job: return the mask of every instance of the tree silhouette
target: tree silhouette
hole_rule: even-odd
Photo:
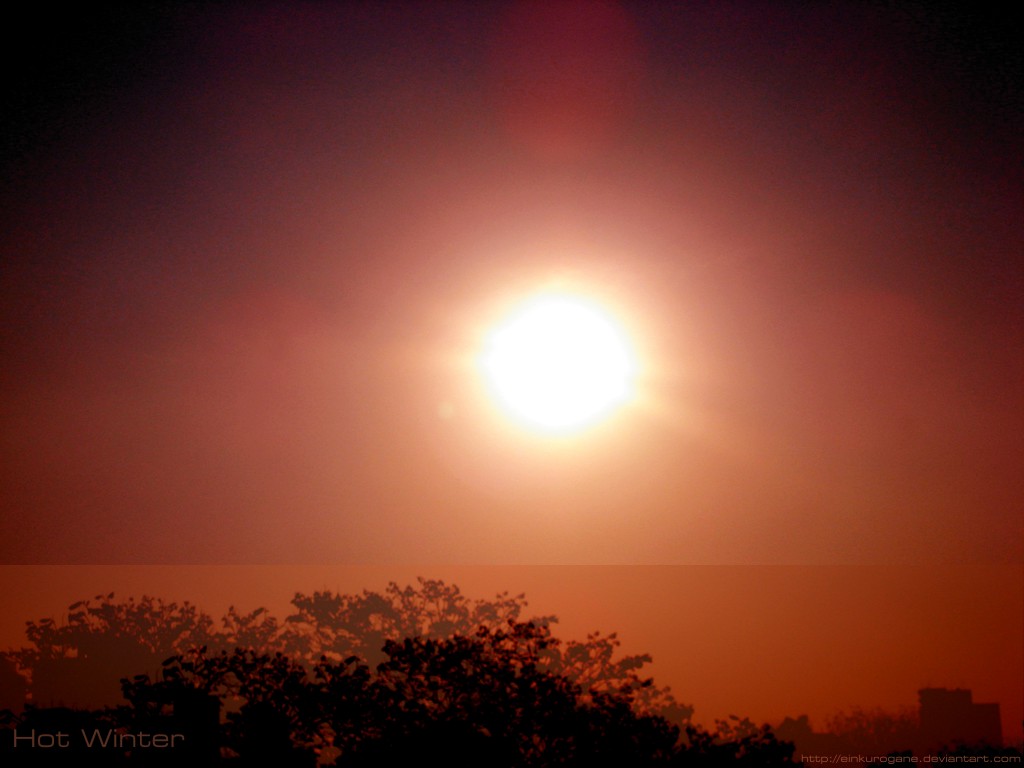
[[[768,725],[758,726],[748,719],[731,716],[727,721],[716,721],[716,728],[712,731],[693,725],[686,726],[684,743],[677,756],[677,765],[698,768],[713,768],[717,766],[748,766],[752,768],[776,768],[798,764],[794,759],[795,746],[791,743],[779,740]]]
[[[241,614],[232,605],[221,621],[223,628],[210,639],[211,644],[219,648],[230,649],[237,647],[270,649],[281,645],[282,628],[280,622],[264,608],[258,608],[246,614]]]
[[[689,723],[691,710],[642,673],[651,659],[646,655],[620,655],[617,635],[592,633],[583,640],[563,641],[553,635],[554,616],[525,621],[526,598],[502,593],[492,600],[469,600],[453,585],[421,579],[413,586],[392,584],[382,593],[294,595],[294,613],[281,622],[262,608],[245,614],[231,608],[216,631],[210,618],[188,603],[178,605],[146,597],[114,603],[112,594],[73,605],[66,623],[29,622],[27,635],[34,645],[7,656],[31,674],[34,691],[39,665],[55,659],[82,664],[101,658],[105,670],[120,650],[120,670],[139,672],[120,681],[126,704],[90,715],[124,730],[187,734],[188,748],[171,756],[120,750],[108,754],[115,761],[157,765],[172,758],[195,765],[231,764],[310,767],[317,764],[355,767],[407,762],[431,753],[451,765],[524,766],[779,766],[792,764],[793,745],[778,741],[769,728],[733,718],[708,731]],[[17,720],[23,724],[45,717],[83,717],[28,705]]]
[[[121,681],[125,699],[129,702],[132,722],[150,724],[208,706],[207,702],[217,702],[217,710],[223,704],[227,711],[223,723],[207,717],[202,736],[206,741],[212,739],[244,764],[270,759],[277,765],[306,765],[307,757],[316,741],[316,719],[310,695],[310,680],[305,666],[279,653],[271,654],[240,648],[230,653],[223,651],[210,653],[205,646],[164,659],[162,673],[155,680],[144,674]]]
[[[549,671],[564,675],[586,691],[613,692],[628,688],[632,693],[635,708],[644,713],[661,715],[673,723],[680,724],[688,722],[693,714],[693,707],[677,701],[669,688],[655,685],[653,679],[641,676],[642,669],[653,660],[649,654],[617,657],[617,650],[621,644],[616,633],[604,635],[599,632],[587,634],[586,641],[570,640],[563,647],[555,646],[556,652],[548,655]]]
[[[27,636],[33,646],[8,654],[29,681],[35,703],[70,702],[92,706],[114,703],[119,697],[114,681],[126,674],[145,672],[155,675],[161,659],[204,645],[213,652],[246,648],[258,654],[282,653],[311,669],[322,657],[334,662],[356,656],[372,668],[386,659],[383,649],[388,641],[419,637],[437,639],[473,635],[480,626],[495,629],[523,620],[528,604],[523,594],[500,593],[492,599],[468,599],[455,584],[420,578],[415,585],[400,586],[392,581],[382,593],[366,590],[357,594],[338,594],[328,591],[296,594],[291,602],[295,610],[281,622],[263,607],[244,614],[231,607],[216,630],[212,618],[187,602],[180,605],[149,597],[115,602],[113,593],[73,604],[64,625],[50,619],[28,622]],[[689,720],[693,708],[678,702],[668,688],[660,687],[641,674],[651,659],[647,654],[618,657],[619,640],[615,634],[592,633],[584,640],[549,646],[541,661],[548,672],[565,676],[586,691],[616,691],[628,685],[634,692],[634,706],[640,711],[662,715],[679,724]],[[529,619],[538,627],[557,623],[554,615]]]
[[[917,747],[919,740],[919,725],[917,713],[910,709],[890,711],[879,708],[869,710],[853,707],[850,711],[837,713],[828,722],[828,731],[836,736],[845,749],[852,753],[858,753],[868,755],[883,755]]]
[[[212,619],[189,602],[180,604],[146,596],[140,599],[114,600],[114,592],[71,604],[65,623],[59,624],[50,618],[26,622],[26,637],[33,646],[6,653],[7,658],[14,662],[29,683],[33,701],[37,704],[59,703],[68,700],[80,705],[99,705],[113,701],[117,694],[116,680],[127,671],[155,670],[166,655],[209,642],[212,637]]]
[[[472,636],[458,635],[442,639],[419,636],[384,643],[384,661],[373,671],[356,656],[337,662],[323,658],[309,675],[305,667],[281,654],[259,654],[248,649],[210,654],[203,648],[167,659],[161,679],[152,682],[147,675],[124,681],[125,694],[134,711],[149,722],[188,690],[237,702],[222,728],[222,745],[244,763],[271,759],[277,765],[309,765],[317,757],[334,757],[341,766],[392,764],[435,751],[449,764],[540,766],[667,764],[675,752],[680,730],[662,717],[637,712],[633,706],[633,689],[626,685],[616,691],[585,690],[566,676],[548,671],[544,656],[560,644],[547,625],[510,621],[502,628],[480,627]]]
[[[0,653],[0,711],[7,710],[12,711],[20,709],[26,698],[28,687],[24,677],[19,674],[16,661],[5,653]]]
[[[520,620],[527,604],[523,594],[512,597],[506,592],[498,594],[493,600],[468,600],[457,586],[420,578],[417,585],[401,586],[391,581],[383,594],[366,590],[356,595],[337,594],[327,591],[304,595],[299,593],[291,600],[296,612],[287,617],[281,636],[283,646],[293,655],[313,660],[323,656],[340,659],[355,655],[373,664],[383,660],[382,649],[386,641],[408,637],[444,638],[457,634],[471,634],[480,626],[497,627],[510,620]],[[533,620],[539,623],[554,621],[553,616]]]
[[[420,578],[417,586],[400,587],[391,581],[384,593],[365,591],[358,595],[339,595],[328,592],[317,592],[310,596],[299,594],[292,601],[297,611],[287,618],[280,642],[289,654],[312,661],[321,656],[334,660],[356,656],[373,665],[383,660],[383,649],[386,641],[417,637],[441,639],[458,635],[470,636],[480,627],[501,628],[511,621],[521,621],[528,605],[523,594],[511,596],[505,591],[491,600],[468,600],[457,586]],[[549,672],[566,676],[586,690],[615,690],[627,685],[638,691],[635,702],[644,711],[661,714],[676,722],[688,721],[694,709],[677,701],[669,689],[655,685],[651,679],[641,677],[641,670],[652,661],[650,655],[635,655],[615,658],[620,642],[615,634],[605,635],[595,632],[582,641],[550,646],[542,660]],[[530,618],[533,625],[544,626],[558,623],[555,616]]]

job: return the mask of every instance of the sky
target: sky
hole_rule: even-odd
[[[286,562],[653,563],[1021,562],[1022,556],[1022,311],[1019,58],[998,20],[860,4],[569,5],[465,4],[181,4],[33,21],[5,123],[2,244],[3,554],[5,562],[264,563]],[[483,395],[472,356],[503,307],[552,280],[568,281],[607,303],[627,324],[646,364],[637,401],[604,426],[572,441],[542,440],[507,423]]]
[[[624,566],[817,567],[919,567],[934,575],[994,566],[1007,595],[1019,595],[1024,549],[1024,276],[1021,223],[1021,63],[1013,25],[975,8],[935,10],[916,3],[401,3],[176,3],[32,13],[7,47],[0,185],[0,562],[36,575],[35,566]],[[538,436],[509,421],[488,397],[475,362],[485,336],[510,306],[555,281],[605,304],[631,333],[642,363],[636,400],[602,424],[568,439]],[[1004,631],[1020,632],[1011,610]]]

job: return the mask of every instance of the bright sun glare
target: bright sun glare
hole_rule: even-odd
[[[481,360],[482,371],[495,398],[512,417],[530,428],[551,434],[565,434],[580,430],[599,421],[631,398],[637,365],[631,345],[624,331],[608,312],[597,304],[580,296],[554,293],[540,295],[528,301],[501,322],[487,338]]]

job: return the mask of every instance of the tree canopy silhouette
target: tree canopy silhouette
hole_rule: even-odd
[[[555,616],[525,619],[526,597],[501,593],[492,600],[469,600],[456,586],[420,578],[415,586],[391,583],[384,592],[295,594],[292,613],[281,621],[262,608],[245,614],[231,608],[216,628],[212,619],[189,603],[178,605],[147,597],[115,603],[113,593],[75,604],[63,625],[50,620],[27,622],[31,646],[5,655],[29,676],[34,702],[7,719],[26,729],[59,711],[40,708],[38,671],[51,661],[87,665],[103,658],[103,669],[120,652],[120,689],[126,704],[94,712],[94,719],[127,731],[187,733],[188,749],[175,755],[194,764],[276,765],[309,768],[317,763],[353,767],[408,762],[433,752],[450,765],[527,766],[790,765],[793,746],[776,741],[770,730],[740,720],[708,731],[690,723],[691,709],[644,674],[649,655],[620,655],[617,635],[593,632],[583,640],[563,641],[552,634]],[[162,756],[124,749],[107,756],[136,764],[158,763]]]
[[[146,596],[117,601],[112,593],[73,603],[69,606],[66,620],[60,623],[51,618],[26,622],[26,637],[32,645],[2,654],[25,676],[33,702],[40,704],[72,702],[78,705],[94,706],[112,702],[118,692],[116,681],[127,671],[156,670],[167,655],[210,642],[213,638],[213,620],[194,605],[187,602],[180,604]]]
[[[177,604],[150,597],[115,601],[113,592],[73,604],[63,625],[49,618],[27,622],[26,634],[32,645],[6,654],[29,680],[32,700],[40,704],[70,702],[93,706],[118,700],[118,691],[111,681],[139,672],[155,674],[162,658],[202,645],[213,651],[246,648],[258,653],[281,653],[310,667],[322,658],[337,661],[355,656],[373,667],[383,660],[386,641],[418,637],[437,639],[473,635],[479,627],[498,628],[523,619],[528,605],[524,595],[497,594],[493,599],[470,599],[454,584],[420,578],[415,585],[400,586],[392,581],[383,592],[365,590],[355,595],[330,592],[296,593],[291,602],[294,610],[281,622],[263,607],[244,614],[231,607],[216,629],[214,619],[190,603]],[[678,702],[668,688],[658,686],[642,675],[650,655],[617,656],[620,643],[616,635],[594,632],[583,641],[575,640],[549,648],[542,661],[548,671],[566,676],[586,689],[610,691],[628,685],[639,691],[635,705],[643,711],[659,713],[678,723],[689,719],[693,708]],[[531,617],[532,623],[545,626],[558,622],[555,616]]]
[[[614,689],[585,688],[567,675],[553,671],[548,662],[563,644],[546,625],[510,620],[501,628],[479,627],[475,633],[441,638],[418,636],[384,642],[384,659],[374,670],[356,655],[337,662],[323,657],[311,670],[281,654],[263,654],[243,649],[210,653],[205,647],[167,659],[158,681],[143,675],[123,683],[132,711],[151,723],[154,715],[170,716],[183,694],[196,693],[230,703],[221,735],[224,750],[243,764],[257,764],[271,756],[276,765],[310,765],[316,761],[345,766],[402,764],[432,753],[449,765],[529,766],[784,765],[791,763],[792,746],[776,742],[768,728],[757,729],[746,720],[728,730],[709,732],[689,724],[684,731],[663,716],[636,709],[637,696],[650,682],[626,683]]]

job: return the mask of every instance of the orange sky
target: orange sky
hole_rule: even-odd
[[[42,14],[25,32],[39,37],[4,134],[0,196],[0,561],[11,563],[932,563],[1020,563],[1024,557],[1024,392],[1019,137],[1012,66],[999,33],[971,14],[917,18],[913,11],[851,4],[776,6],[743,1],[725,6],[678,3],[404,4],[394,14],[374,4],[147,6],[112,23]],[[613,307],[629,326],[646,364],[636,405],[577,441],[556,445],[516,432],[485,399],[472,359],[502,306],[553,279],[569,280]]]
[[[896,709],[916,706],[916,691],[923,687],[970,687],[976,701],[999,701],[1007,743],[1022,739],[1018,728],[1024,709],[1024,571],[1015,566],[532,566],[423,566],[419,567],[289,566],[5,566],[0,571],[5,588],[0,608],[0,648],[23,643],[24,620],[49,616],[59,620],[70,602],[113,590],[121,597],[148,594],[176,601],[191,600],[218,618],[232,603],[242,611],[266,605],[279,617],[287,615],[294,592],[381,590],[392,580],[404,585],[421,576],[455,582],[469,598],[489,598],[500,591],[525,592],[532,615],[558,615],[558,636],[581,639],[594,630],[619,633],[623,653],[650,653],[655,661],[649,669],[659,683],[671,686],[678,699],[695,707],[695,719],[704,723],[732,714],[770,722],[805,713],[822,730],[829,716],[854,707]]]

